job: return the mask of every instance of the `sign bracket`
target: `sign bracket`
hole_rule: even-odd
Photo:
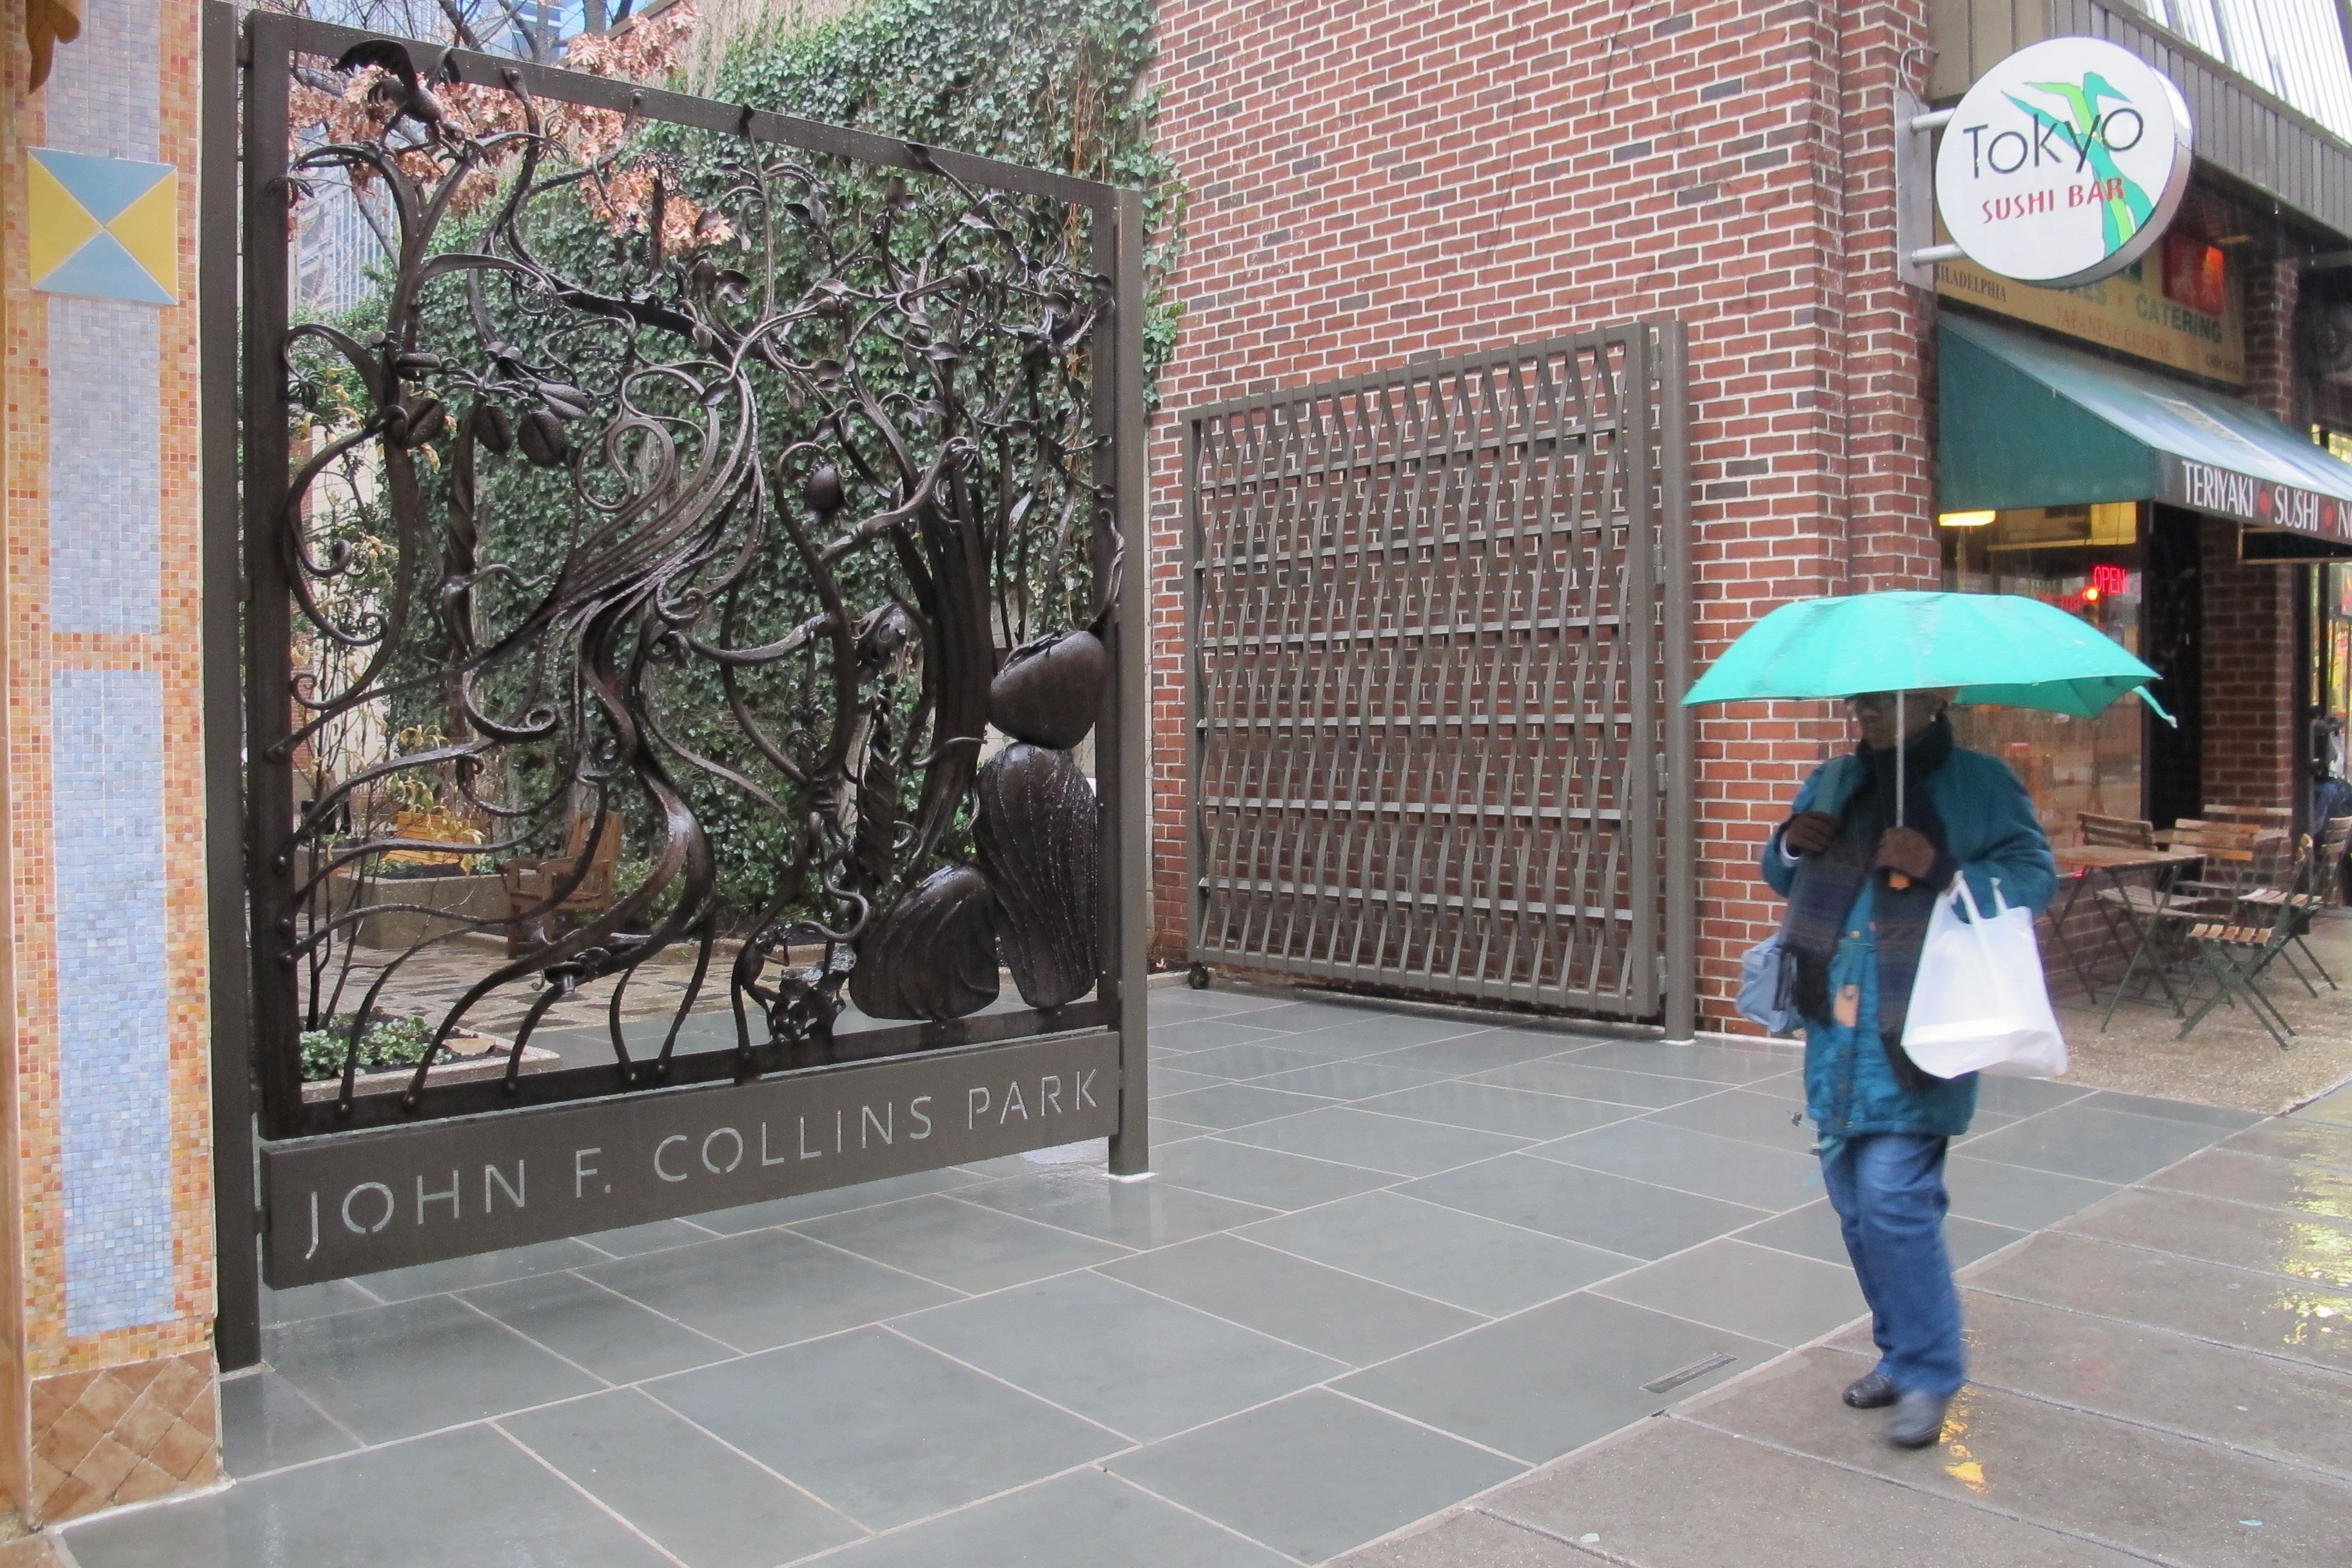
[[[1929,293],[1936,288],[1935,263],[1963,258],[1960,247],[1935,242],[1934,133],[1954,118],[1954,110],[1931,110],[1909,89],[1897,88],[1894,96],[1895,211],[1896,215],[1896,273],[1899,281]]]

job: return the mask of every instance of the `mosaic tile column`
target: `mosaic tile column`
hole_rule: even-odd
[[[88,0],[80,38],[58,48],[47,85],[27,90],[20,0],[4,0],[8,47],[0,178],[5,178],[5,857],[10,907],[1,976],[9,1036],[0,1093],[13,1100],[14,1145],[0,1151],[13,1225],[0,1263],[13,1281],[0,1363],[0,1481],[30,1521],[44,1523],[213,1481],[218,1476],[217,1380],[209,1345],[213,1304],[199,639],[199,514],[194,243],[198,107],[196,0]]]

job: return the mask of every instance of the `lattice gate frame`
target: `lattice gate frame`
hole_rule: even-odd
[[[1186,524],[1192,959],[1362,987],[1664,1021],[1669,1037],[1689,1038],[1694,1022],[1695,886],[1689,728],[1678,700],[1690,678],[1689,537],[1685,329],[1674,320],[1634,324],[1226,403],[1189,416]]]

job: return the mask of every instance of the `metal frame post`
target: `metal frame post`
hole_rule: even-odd
[[[1630,724],[1626,743],[1622,830],[1630,841],[1626,857],[1629,869],[1659,866],[1658,839],[1659,793],[1654,775],[1663,759],[1658,753],[1657,670],[1660,633],[1657,547],[1658,512],[1652,487],[1656,438],[1654,334],[1646,324],[1627,336],[1618,401],[1626,508],[1623,571],[1620,613],[1630,633]],[[1638,894],[1633,901],[1631,994],[1646,1000],[1660,994],[1659,898]]]
[[[1666,318],[1654,323],[1658,340],[1657,371],[1664,649],[1664,1037],[1673,1044],[1695,1041],[1696,1026],[1696,900],[1695,760],[1692,716],[1681,701],[1692,680],[1692,551],[1689,467],[1687,328],[1679,319]]]
[[[1108,747],[1097,742],[1097,773],[1109,762],[1113,832],[1108,884],[1113,899],[1111,959],[1122,1079],[1118,1129],[1109,1141],[1109,1172],[1115,1177],[1139,1176],[1150,1172],[1148,1085],[1149,942],[1152,921],[1150,671],[1151,658],[1147,428],[1144,409],[1142,253],[1146,229],[1140,193],[1122,190],[1097,210],[1096,253],[1114,284],[1113,363],[1108,391],[1108,418],[1098,426],[1112,432],[1116,520],[1124,563],[1110,626],[1115,673]]]
[[[290,75],[293,18],[258,11],[248,19],[244,77],[254,89],[244,94],[243,234],[250,242],[242,257],[244,359],[243,520],[245,539],[247,648],[255,652],[288,647],[292,620],[286,561],[273,545],[288,499],[290,461],[283,334],[288,297],[289,245],[286,236],[289,111],[283,84]],[[265,925],[271,910],[289,910],[296,875],[292,860],[292,781],[288,769],[257,765],[284,744],[292,726],[292,674],[282,657],[247,657],[245,661],[248,889],[268,895],[252,899],[254,1005],[250,1035],[264,1124],[282,1131],[299,1121],[299,1025],[270,953],[279,946]]]
[[[222,1371],[238,1370],[260,1361],[260,1310],[250,1037],[252,993],[246,925],[246,836],[241,746],[244,729],[241,646],[243,592],[238,504],[238,353],[237,284],[239,268],[237,105],[240,73],[236,13],[227,0],[210,0],[201,23],[202,121],[198,272],[202,512],[202,627],[211,1084],[215,1159],[213,1181],[216,1247],[215,1350]]]

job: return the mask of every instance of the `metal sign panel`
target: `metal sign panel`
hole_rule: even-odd
[[[264,1143],[261,1157],[265,1279],[278,1289],[763,1201],[1112,1134],[1120,1108],[1119,1036],[1097,1032],[772,1079],[600,1100],[376,1131]]]
[[[1360,984],[1641,1016],[1659,1014],[1669,984],[1687,994],[1687,769],[1678,698],[1689,611],[1680,328],[1645,323],[1256,397],[1192,415],[1187,565],[1192,613],[1192,952],[1196,960]]]

